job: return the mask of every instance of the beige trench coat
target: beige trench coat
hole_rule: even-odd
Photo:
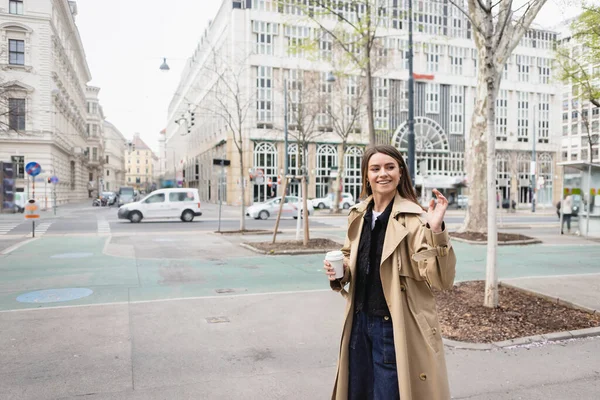
[[[430,288],[447,289],[453,287],[456,258],[451,247],[447,231],[437,234],[432,233],[420,217],[423,212],[421,207],[397,194],[386,230],[380,269],[380,274],[384,293],[392,320],[400,395],[401,400],[448,400],[450,396],[442,338],[436,311],[435,300]],[[350,209],[347,238],[343,250],[348,268],[342,281],[330,281],[332,289],[340,292],[347,300],[336,378],[332,400],[348,400],[349,347],[354,311],[354,283],[358,248],[363,225],[363,217],[371,197],[362,202]]]

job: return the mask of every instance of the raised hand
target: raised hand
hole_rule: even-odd
[[[428,217],[428,221],[430,228],[434,233],[438,233],[442,232],[442,226],[444,218],[448,205],[448,201],[437,189],[433,189],[433,194],[437,197],[437,202],[432,198],[430,201],[428,211],[427,213]]]

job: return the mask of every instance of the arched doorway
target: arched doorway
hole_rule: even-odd
[[[363,151],[360,147],[352,146],[345,151],[344,166],[344,192],[351,193],[354,197],[354,201],[358,202],[361,190],[362,183],[361,174],[361,160],[363,155]]]

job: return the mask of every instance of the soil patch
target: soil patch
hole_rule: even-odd
[[[276,252],[294,250],[321,250],[325,251],[334,250],[339,250],[342,246],[341,244],[332,240],[324,238],[309,239],[308,246],[305,247],[302,240],[298,241],[294,240],[290,241],[278,241],[274,244],[270,242],[253,242],[248,244],[260,250],[267,252]]]
[[[442,333],[445,338],[459,341],[479,343],[487,343],[507,340],[522,337],[594,327],[600,326],[600,315],[588,313],[584,311],[574,309],[507,287],[499,286],[499,308],[491,309],[483,306],[484,292],[484,281],[473,281],[459,283],[450,291],[434,291]]]
[[[472,241],[483,242],[487,242],[487,233],[473,232],[451,232],[449,236]],[[536,240],[534,238],[520,234],[506,233],[498,233],[498,241],[501,242],[524,241],[527,240]]]

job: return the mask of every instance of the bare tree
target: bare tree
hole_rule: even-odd
[[[314,142],[316,138],[324,134],[323,128],[327,125],[327,111],[329,94],[318,72],[296,69],[288,71],[289,75],[285,81],[288,86],[287,90],[288,114],[288,133],[297,143],[298,151],[303,153],[298,158],[298,169],[302,171],[302,175],[306,177],[308,172],[305,165],[306,159],[306,150],[309,143]],[[308,186],[305,178],[302,183],[302,207],[305,227],[304,246],[308,245],[309,236],[308,227]]]
[[[364,115],[364,109],[363,105],[366,86],[363,78],[359,76],[349,75],[339,73],[332,85],[332,95],[333,101],[327,108],[327,114],[330,120],[335,134],[340,138],[342,146],[342,150],[338,166],[338,174],[335,182],[333,212],[335,213],[339,212],[340,195],[345,167],[345,155],[349,139],[353,134],[360,133],[361,124],[361,120]]]
[[[497,260],[497,238],[495,194],[496,190],[495,120],[496,116],[496,102],[505,63],[547,0],[531,0],[515,10],[512,0],[450,0],[451,4],[458,8],[470,20],[478,53],[477,68],[477,85],[474,111],[472,117],[471,130],[465,160],[469,182],[470,197],[464,225],[460,230],[474,232],[487,232],[487,254],[486,281],[484,305],[490,307],[498,307],[498,285],[496,268]],[[463,7],[466,1],[468,5],[468,11]]]
[[[209,85],[208,94],[208,99],[204,101],[198,106],[205,114],[215,116],[223,122],[231,132],[236,150],[238,155],[241,192],[240,232],[245,230],[245,212],[246,186],[244,180],[245,173],[244,156],[244,139],[246,135],[246,120],[250,112],[256,107],[256,96],[254,91],[244,85],[250,68],[247,60],[248,56],[235,61],[223,56],[221,52],[213,48],[211,52],[211,60],[207,62],[203,71],[206,76],[205,83]]]
[[[349,61],[366,79],[366,101],[369,142],[371,146],[376,144],[374,113],[373,75],[375,71],[376,49],[381,46],[381,39],[377,37],[377,30],[384,25],[383,20],[387,18],[389,13],[389,7],[381,7],[378,0],[353,0],[349,2],[340,2],[328,0],[307,0],[305,1],[288,1],[288,7],[295,7],[327,33],[342,50]]]

